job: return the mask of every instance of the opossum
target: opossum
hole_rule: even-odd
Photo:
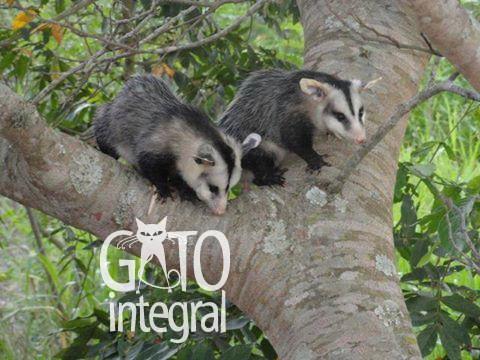
[[[94,121],[94,131],[97,143],[101,151],[115,158],[122,157],[137,168],[144,177],[151,181],[162,198],[172,196],[172,188],[176,188],[180,196],[185,199],[196,197],[205,202],[214,213],[220,215],[226,211],[228,191],[239,181],[241,174],[241,157],[259,144],[261,139],[258,134],[248,134],[242,144],[219,130],[209,119],[207,115],[197,108],[183,102],[172,92],[164,81],[153,76],[137,76],[130,79],[115,99],[97,110]]]
[[[242,83],[234,99],[220,118],[219,126],[228,134],[240,139],[250,132],[258,133],[262,138],[262,144],[242,159],[242,167],[253,172],[254,177],[253,182],[258,185],[283,185],[285,180],[283,176],[285,169],[280,169],[280,164],[287,151],[293,152],[306,161],[309,170],[316,171],[329,164],[313,148],[313,137],[318,132],[330,132],[339,138],[351,140],[358,144],[364,143],[366,137],[365,128],[366,116],[360,93],[364,89],[373,83],[364,84],[358,80],[347,81],[325,73],[306,70],[286,71],[277,69],[254,72]]]

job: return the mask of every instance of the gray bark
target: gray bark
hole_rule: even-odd
[[[231,272],[225,288],[228,297],[263,328],[282,360],[341,359],[416,359],[420,356],[395,271],[391,208],[398,153],[406,124],[406,118],[366,157],[339,195],[328,203],[320,188],[333,177],[345,158],[354,151],[354,147],[334,139],[321,139],[317,145],[320,153],[328,153],[333,167],[314,175],[306,173],[304,163],[293,157],[289,158],[286,188],[254,189],[231,203],[225,217],[215,217],[201,206],[175,202],[155,203],[152,213],[146,215],[154,190],[133,171],[78,140],[47,127],[33,108],[5,86],[0,84],[0,193],[27,206],[36,208],[65,222],[103,238],[117,229],[135,229],[135,216],[146,221],[157,221],[168,215],[168,230],[221,230],[230,241],[232,257]],[[356,77],[367,80],[382,76],[384,80],[373,92],[365,96],[369,117],[368,129],[370,133],[390,115],[394,108],[415,93],[427,59],[425,53],[361,41],[344,27],[326,6],[326,1],[298,0],[305,33],[305,67],[335,73],[343,77]],[[369,23],[407,43],[421,45],[416,27],[409,14],[392,1],[327,1],[339,16],[357,26],[347,14],[350,9]],[[203,267],[207,280],[215,280],[221,271],[221,248],[212,245],[204,248]],[[171,247],[167,251],[169,266],[177,265],[176,251]]]
[[[478,21],[472,17],[458,0],[445,0],[441,1],[433,0],[402,0],[411,7],[418,19],[420,30],[425,33],[432,45],[456,67],[477,91],[480,91],[480,25]]]

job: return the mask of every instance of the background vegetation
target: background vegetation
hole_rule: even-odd
[[[40,0],[27,2],[8,0],[0,4],[0,78],[20,94],[37,102],[40,112],[51,125],[71,134],[80,135],[88,129],[96,107],[114,97],[127,77],[133,73],[148,72],[164,78],[187,100],[203,107],[214,119],[231,99],[239,82],[252,70],[273,67],[293,68],[302,66],[302,31],[294,5],[272,5],[217,41],[185,51],[177,51],[162,55],[147,53],[166,44],[198,41],[227,26],[244,13],[251,4],[226,4],[210,14],[208,9],[198,10],[186,16],[187,25],[174,27],[146,47],[147,51],[128,58],[110,61],[73,73],[41,99],[36,96],[50,83],[102,49],[106,45],[93,37],[84,37],[81,33],[104,35],[125,32],[123,2],[99,1],[86,12],[73,17],[74,30],[45,20],[54,18],[73,4],[67,0]],[[397,253],[397,268],[422,352],[428,359],[478,359],[480,355],[480,278],[478,272],[479,261],[465,242],[465,231],[479,250],[480,205],[473,198],[480,193],[480,111],[478,105],[450,94],[443,94],[420,106],[412,113],[401,153],[394,202],[394,230]],[[106,311],[110,293],[101,283],[98,260],[99,240],[37,212],[0,198],[0,354],[7,359],[29,358],[46,359],[56,355],[70,359],[83,357],[145,359],[240,359],[257,358],[276,359],[275,352],[260,330],[233,305],[228,308],[228,332],[224,335],[194,334],[187,343],[176,346],[167,340],[176,334],[109,333]],[[218,301],[218,295],[205,293],[192,282],[187,293],[175,292],[170,294],[144,289],[141,294],[147,299],[169,302],[202,298]],[[169,4],[161,6],[148,23],[153,30],[189,7]],[[454,71],[445,60],[434,59],[425,81],[434,73],[437,79],[447,78]],[[150,9],[151,1],[142,0],[131,10],[134,15]],[[475,15],[480,13],[480,5],[475,2],[465,2]],[[133,298],[135,294],[114,294],[114,300]],[[449,208],[441,200],[444,196],[453,200]]]

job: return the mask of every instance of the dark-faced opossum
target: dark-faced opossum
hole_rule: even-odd
[[[365,140],[365,112],[360,92],[371,84],[363,84],[360,80],[347,81],[328,74],[305,70],[296,71],[266,70],[252,73],[241,85],[234,99],[220,119],[220,126],[228,134],[242,140],[250,131],[260,134],[263,142],[242,159],[242,167],[253,172],[254,178],[253,182],[258,185],[284,185],[283,170],[279,166],[287,150],[294,153],[307,162],[309,170],[319,170],[323,166],[327,165],[322,156],[313,149],[313,138],[316,132],[331,132],[339,138],[350,140],[361,145]]]
[[[226,211],[228,190],[239,181],[241,174],[241,157],[260,143],[260,135],[249,133],[241,144],[231,136],[226,135],[210,122],[207,116],[197,108],[180,101],[163,81],[152,76],[136,76],[127,81],[123,89],[112,102],[101,107],[97,110],[94,123],[94,130],[97,143],[101,151],[115,158],[122,157],[137,168],[141,174],[153,183],[161,197],[171,196],[172,187],[176,188],[182,198],[190,198],[194,194],[208,205],[215,214],[222,214]]]

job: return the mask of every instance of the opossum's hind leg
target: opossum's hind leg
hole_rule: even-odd
[[[169,183],[176,190],[181,200],[186,201],[195,202],[199,199],[198,198],[195,192],[183,179],[180,175],[176,174],[170,178]]]
[[[242,168],[249,170],[253,173],[254,176],[253,183],[258,186],[271,186],[276,185],[285,186],[285,179],[283,175],[287,170],[281,168],[276,165],[273,156],[262,149],[253,149],[242,158]]]
[[[157,154],[145,152],[139,155],[138,164],[141,174],[151,182],[156,187],[158,195],[162,198],[165,199],[169,197],[173,199],[172,188],[169,182],[169,177],[174,166],[175,160],[174,156],[169,154]]]

